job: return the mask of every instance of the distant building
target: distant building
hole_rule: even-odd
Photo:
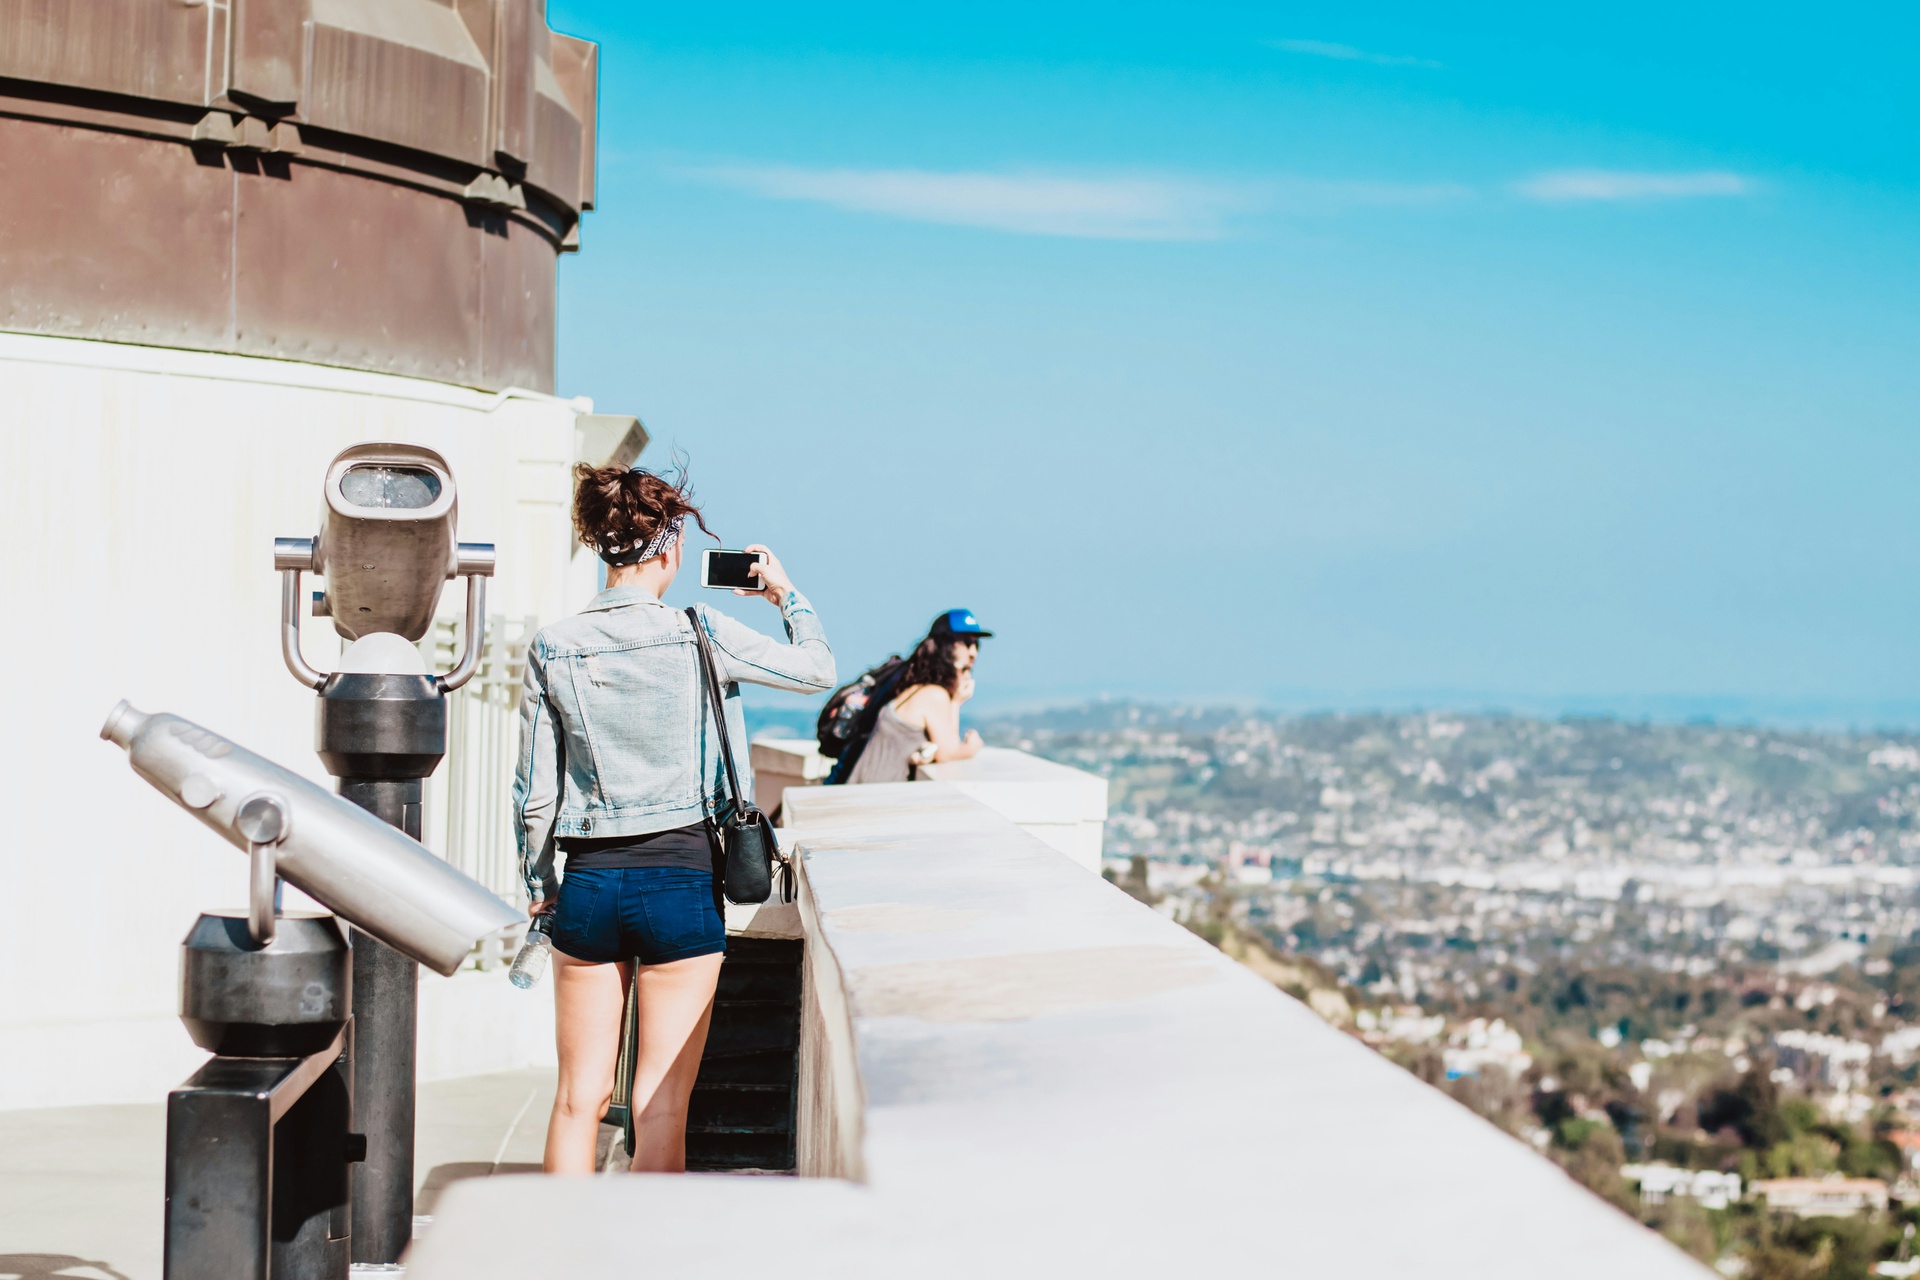
[[[1638,1185],[1642,1202],[1648,1205],[1662,1204],[1670,1197],[1694,1199],[1707,1209],[1723,1209],[1741,1197],[1741,1185],[1738,1173],[1709,1170],[1689,1170],[1662,1163],[1627,1164],[1620,1170],[1622,1179]]]
[[[1357,1023],[1366,1041],[1375,1045],[1391,1042],[1413,1045],[1429,1044],[1438,1040],[1445,1031],[1445,1018],[1440,1015],[1425,1015],[1416,1004],[1378,1011],[1362,1010],[1357,1016]]]
[[[1880,1179],[1848,1179],[1836,1175],[1823,1178],[1793,1178],[1755,1181],[1749,1188],[1750,1194],[1764,1201],[1770,1210],[1791,1213],[1799,1217],[1849,1216],[1866,1211],[1885,1211],[1889,1201],[1888,1185]]]
[[[1878,1052],[1892,1060],[1896,1066],[1908,1066],[1920,1055],[1920,1027],[1909,1026],[1890,1032],[1882,1038]]]
[[[1506,1025],[1502,1019],[1489,1020],[1476,1018],[1454,1029],[1448,1037],[1448,1046],[1442,1051],[1446,1075],[1450,1078],[1475,1076],[1488,1066],[1498,1067],[1517,1080],[1532,1064],[1532,1057],[1524,1051],[1520,1034]]]
[[[1843,938],[1830,942],[1804,957],[1780,963],[1779,968],[1782,973],[1811,977],[1819,976],[1858,962],[1864,954],[1865,948],[1860,942]]]
[[[1229,875],[1234,883],[1248,885],[1271,883],[1274,877],[1270,849],[1234,841],[1230,845],[1226,862]]]
[[[1799,1030],[1788,1030],[1772,1037],[1779,1068],[1809,1083],[1820,1084],[1838,1092],[1849,1092],[1865,1088],[1873,1047],[1863,1042],[1830,1035]]]

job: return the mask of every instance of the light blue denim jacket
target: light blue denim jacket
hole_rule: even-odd
[[[533,900],[556,897],[555,842],[558,838],[632,836],[690,825],[729,808],[719,743],[699,670],[694,634],[683,610],[665,605],[642,587],[628,586],[600,591],[583,612],[539,630],[528,649],[521,713],[521,742],[513,793],[522,876]],[[834,688],[836,665],[819,621],[803,595],[789,591],[781,610],[791,644],[782,644],[707,606],[698,606],[725,695],[725,715],[743,788],[752,795],[751,768],[737,682],[745,681],[808,694]]]

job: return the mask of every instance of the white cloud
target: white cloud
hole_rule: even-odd
[[[773,199],[803,201],[915,221],[978,227],[1021,234],[1124,240],[1202,240],[1222,237],[1230,215],[1260,204],[1257,192],[1246,186],[1174,177],[1143,175],[1097,177],[1052,175],[1043,173],[945,172],[911,169],[813,169],[782,165],[740,165],[698,169],[693,177]]]
[[[1673,173],[1594,170],[1564,170],[1538,174],[1514,184],[1514,190],[1523,197],[1542,202],[1623,201],[1747,195],[1754,190],[1754,182],[1732,171],[1705,171]]]
[[[1255,215],[1306,218],[1335,216],[1358,210],[1431,207],[1481,200],[1485,190],[1452,182],[1395,183],[1279,175],[1255,179],[1218,180],[1167,174],[1081,174],[1035,171],[949,171],[739,163],[680,170],[680,176],[768,199],[803,202],[908,221],[980,228],[1016,234],[1091,239],[1154,241],[1213,240],[1229,235],[1236,221]],[[1525,199],[1547,203],[1616,202],[1741,195],[1754,191],[1754,181],[1731,171],[1667,172],[1562,170],[1540,173],[1512,183],[1510,189]]]
[[[1470,199],[1476,194],[1473,188],[1456,182],[1402,183],[1296,178],[1280,178],[1261,183],[1256,189],[1262,194],[1262,207],[1279,213],[1297,215],[1331,215],[1359,208],[1428,206]]]
[[[1265,41],[1269,46],[1289,53],[1346,61],[1354,61],[1383,66],[1401,66],[1439,69],[1443,64],[1433,60],[1414,56],[1373,53],[1342,43],[1297,39]]]

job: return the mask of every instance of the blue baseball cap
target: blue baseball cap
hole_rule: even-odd
[[[955,636],[975,638],[988,638],[994,634],[982,628],[972,612],[964,608],[951,610],[934,619],[930,634],[937,636]]]

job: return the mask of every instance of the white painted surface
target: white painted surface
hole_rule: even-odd
[[[776,815],[788,787],[820,785],[831,772],[836,762],[820,753],[815,742],[795,739],[756,738],[749,747],[755,801],[766,813]]]
[[[1100,872],[1100,859],[1108,801],[1108,783],[1105,778],[1012,749],[988,747],[969,759],[922,766],[918,771],[922,779],[946,783],[997,812],[1096,875]]]
[[[1099,874],[1109,783],[1101,777],[1012,749],[988,747],[970,759],[919,767],[920,779],[949,783],[1007,818],[1090,871]],[[756,794],[762,807],[773,813],[789,787],[818,785],[830,774],[835,762],[822,755],[813,741],[765,738],[752,743]]]
[[[415,1074],[421,1083],[536,1067],[558,1066],[554,1037],[554,999],[551,972],[534,988],[523,991],[510,985],[505,967],[487,971],[465,970],[448,979],[425,973],[419,987],[419,1031]]]
[[[410,1263],[412,1280],[517,1280],[533,1274],[604,1280],[641,1273],[699,1278],[737,1273],[744,1240],[785,1276],[802,1278],[1273,1275],[1449,1280],[1651,1280],[1712,1275],[1681,1252],[1569,1181],[1555,1166],[1360,1044],[1179,927],[1079,869],[948,783],[809,789],[794,796],[794,835],[805,860],[808,948],[827,951],[842,985],[863,1113],[856,1128],[862,1180],[675,1177],[491,1179],[452,1190]]]
[[[445,454],[459,483],[460,537],[499,545],[490,612],[549,619],[584,602],[592,581],[569,579],[568,500],[576,414],[585,404],[528,393],[491,394],[424,381],[243,357],[0,334],[0,595],[6,610],[0,654],[8,685],[0,767],[12,799],[0,856],[9,895],[8,948],[23,965],[0,989],[0,1108],[155,1101],[203,1060],[175,1019],[178,945],[199,910],[243,904],[246,862],[140,781],[96,731],[116,699],[187,716],[329,786],[313,750],[313,695],[286,674],[278,650],[279,577],[272,568],[271,539],[315,532],[324,465],[346,444],[375,439],[421,442]],[[328,620],[306,621],[305,653],[325,670],[341,650]],[[424,1012],[423,1044],[442,1044],[441,1008],[466,1018],[471,1005],[434,996]],[[441,612],[457,616],[465,603],[457,583],[444,593]],[[445,792],[430,783],[427,842],[436,843],[434,806]]]

